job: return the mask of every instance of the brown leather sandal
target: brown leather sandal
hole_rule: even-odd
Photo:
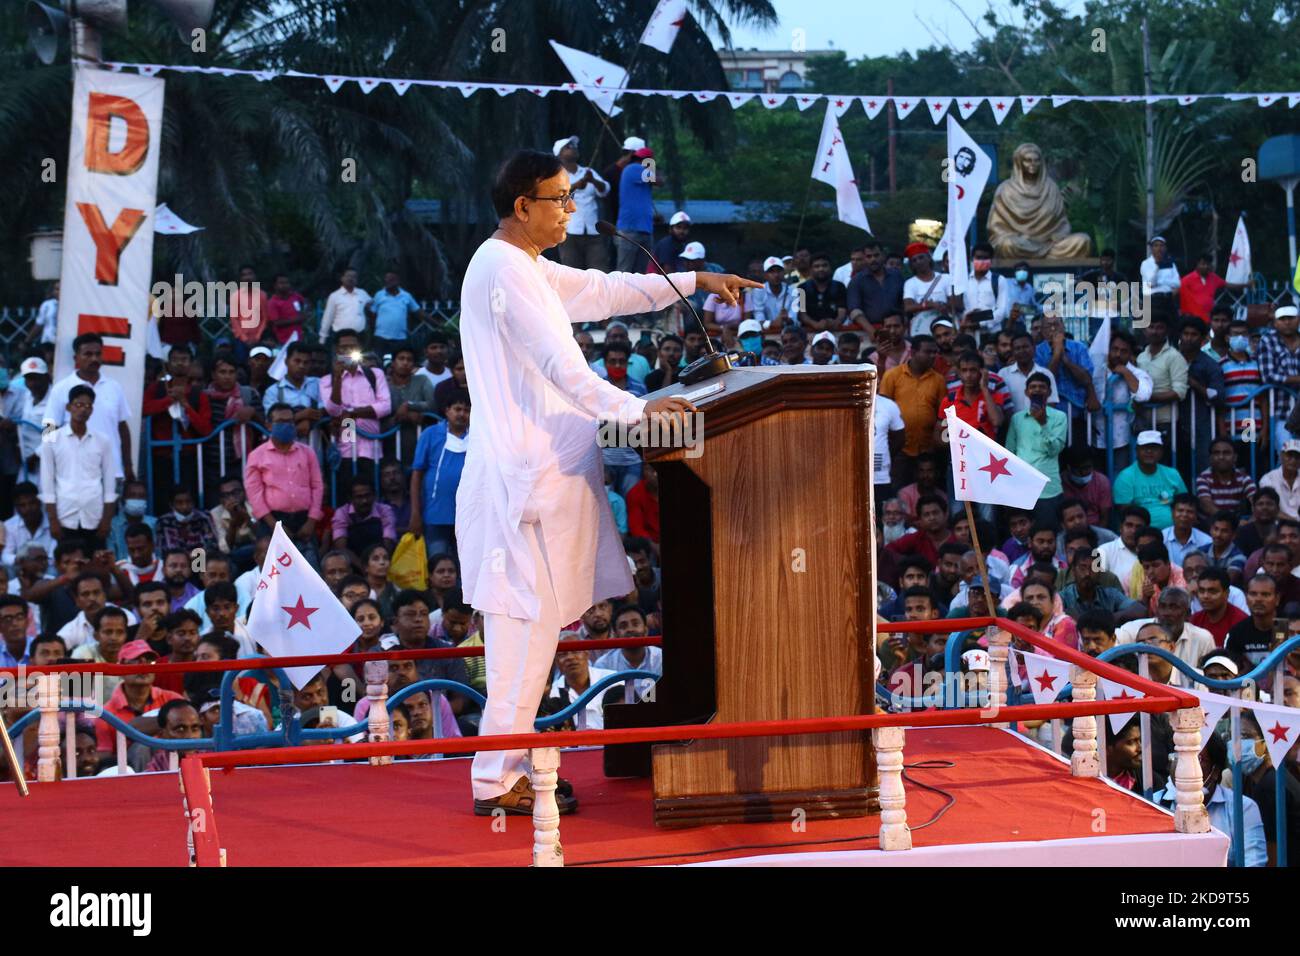
[[[528,775],[520,776],[510,791],[496,798],[474,800],[474,815],[491,816],[499,810],[508,815],[532,816],[536,795]],[[576,811],[578,802],[573,796],[561,794],[557,786],[556,799],[559,815],[567,815]]]

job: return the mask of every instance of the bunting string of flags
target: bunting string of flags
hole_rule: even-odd
[[[319,80],[333,93],[354,82],[365,95],[386,84],[401,96],[414,86],[456,90],[467,98],[477,93],[495,93],[502,97],[517,93],[543,97],[553,93],[583,95],[603,106],[615,96],[658,96],[679,99],[691,97],[702,103],[721,98],[736,109],[753,102],[772,110],[793,103],[801,112],[819,104],[829,105],[839,119],[856,104],[873,120],[892,102],[897,119],[904,119],[923,104],[934,125],[938,125],[953,107],[964,121],[986,105],[999,126],[1018,106],[1024,115],[1046,99],[1056,108],[1072,103],[1138,104],[1171,102],[1186,108],[1202,100],[1251,101],[1263,109],[1285,101],[1289,109],[1300,103],[1300,92],[1125,95],[985,95],[962,97],[947,95],[872,95],[821,93],[804,91],[766,93],[710,90],[674,90],[643,88],[622,88],[617,79],[607,78],[597,85],[594,75],[589,83],[574,81],[557,85],[334,75],[298,71],[173,64],[154,64],[112,61],[101,64],[113,72],[131,70],[148,77],[167,72],[251,77],[261,82],[287,78]]]

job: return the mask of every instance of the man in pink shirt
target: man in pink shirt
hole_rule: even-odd
[[[229,310],[233,334],[238,342],[245,346],[244,355],[238,355],[242,360],[247,360],[247,350],[260,342],[267,325],[267,297],[258,284],[255,270],[251,265],[240,266],[238,288],[232,293]]]
[[[268,411],[271,439],[248,454],[244,475],[248,510],[257,523],[256,530],[259,536],[270,536],[277,521],[281,522],[311,565],[317,565],[316,526],[322,515],[323,485],[320,466],[315,453],[307,446],[297,442],[293,407],[285,403],[274,403]]]
[[[266,314],[268,325],[279,343],[285,344],[296,331],[302,339],[303,323],[310,312],[310,304],[302,295],[293,289],[288,276],[278,273],[274,278],[272,294],[266,303]]]
[[[319,380],[319,391],[327,414],[332,417],[331,428],[341,460],[337,473],[340,487],[349,487],[353,476],[360,475],[373,483],[376,463],[382,456],[379,441],[362,436],[362,432],[377,434],[381,431],[380,420],[391,413],[391,400],[386,377],[382,371],[365,367],[361,361],[361,341],[358,333],[350,329],[337,332],[332,372]]]

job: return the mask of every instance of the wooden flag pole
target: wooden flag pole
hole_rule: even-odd
[[[0,717],[0,743],[3,747],[13,774],[14,780],[21,796],[26,797],[30,794],[24,777],[23,768],[18,759],[9,734],[2,717]]]
[[[991,588],[984,557],[978,536],[975,517],[969,499],[963,502],[970,529],[971,538],[976,556],[978,568],[984,586],[987,609],[989,616],[993,616],[996,606]]]

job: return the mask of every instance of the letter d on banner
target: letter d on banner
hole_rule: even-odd
[[[72,342],[78,335],[94,332],[104,339],[101,374],[120,384],[132,413],[130,459],[135,462],[140,430],[139,397],[142,393],[152,269],[152,252],[164,93],[163,79],[77,67],[74,86],[55,365],[55,381],[74,373]],[[61,425],[67,414],[64,409],[50,409],[49,416]]]

